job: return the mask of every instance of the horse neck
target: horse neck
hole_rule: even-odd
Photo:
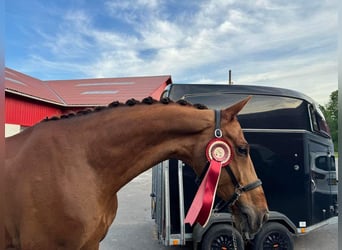
[[[88,161],[91,165],[101,177],[101,182],[113,191],[117,191],[124,185],[138,175],[161,161],[171,158],[176,158],[191,164],[191,161],[194,157],[194,152],[203,151],[203,155],[197,157],[205,157],[204,153],[205,145],[198,142],[202,140],[207,142],[208,140],[200,137],[209,137],[213,133],[214,119],[213,111],[207,110],[199,110],[193,107],[186,107],[174,104],[165,105],[161,104],[155,104],[150,106],[146,105],[139,105],[132,107],[123,107],[101,112],[98,112],[98,119],[90,119],[85,130],[81,133],[92,134],[89,138],[87,152]]]

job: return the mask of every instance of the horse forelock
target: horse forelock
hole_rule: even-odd
[[[191,106],[198,109],[208,109],[208,107],[203,104],[192,104],[189,102],[183,99],[179,100],[175,102],[169,98],[167,97],[161,98],[159,101],[149,96],[149,97],[144,98],[141,102],[133,98],[129,99],[124,103],[118,101],[114,101],[109,104],[106,106],[99,106],[91,108],[87,108],[80,110],[76,112],[72,112],[60,115],[60,116],[47,117],[40,122],[61,120],[63,119],[67,119],[75,117],[87,115],[88,114],[119,107],[132,107],[136,105],[140,105],[145,104],[145,105],[160,104],[168,105],[169,104],[177,104],[183,106]]]

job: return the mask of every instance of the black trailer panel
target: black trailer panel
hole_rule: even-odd
[[[336,175],[334,165],[334,160],[327,139],[318,137],[306,131],[285,131],[269,132],[253,130],[246,130],[244,134],[251,147],[251,156],[258,176],[263,182],[263,186],[269,206],[270,210],[279,212],[284,214],[294,222],[297,227],[308,227],[336,215],[337,194]]]
[[[303,142],[306,133],[299,133],[289,132],[285,133],[259,132],[250,132],[245,132],[245,136],[251,147],[250,154],[258,176],[262,180],[265,193],[268,204],[271,211],[277,211],[287,215],[293,222],[306,221],[311,223],[310,198],[311,194],[310,185],[310,173],[305,168],[305,158]],[[298,223],[295,224],[299,227]]]

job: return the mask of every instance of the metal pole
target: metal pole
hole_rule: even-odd
[[[167,242],[167,244],[165,245],[169,246],[170,244],[171,225],[170,206],[170,192],[169,173],[169,161],[167,160],[163,162],[164,166],[164,184],[165,184],[164,188],[164,192],[165,198],[164,196],[165,202],[165,242]]]
[[[232,84],[231,78],[232,80],[231,75],[231,70],[229,70],[229,85],[233,85]]]
[[[184,206],[184,196],[183,177],[183,167],[184,165],[182,161],[178,161],[178,175],[179,201],[180,222],[180,237],[181,245],[185,245],[185,232],[184,213],[185,215]]]

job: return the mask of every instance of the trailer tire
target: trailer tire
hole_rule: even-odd
[[[291,234],[287,228],[283,225],[279,223],[275,222],[269,222],[263,226],[254,239],[252,244],[253,250],[271,249],[286,250],[292,250],[294,249],[294,245],[293,238]]]
[[[243,239],[241,235],[235,228],[230,225],[224,224],[216,224],[212,226],[211,226],[209,230],[207,231],[202,240],[201,247],[202,250],[213,250],[230,249],[234,249],[234,238],[235,236],[236,249],[239,250],[243,250],[244,248],[244,243]]]

